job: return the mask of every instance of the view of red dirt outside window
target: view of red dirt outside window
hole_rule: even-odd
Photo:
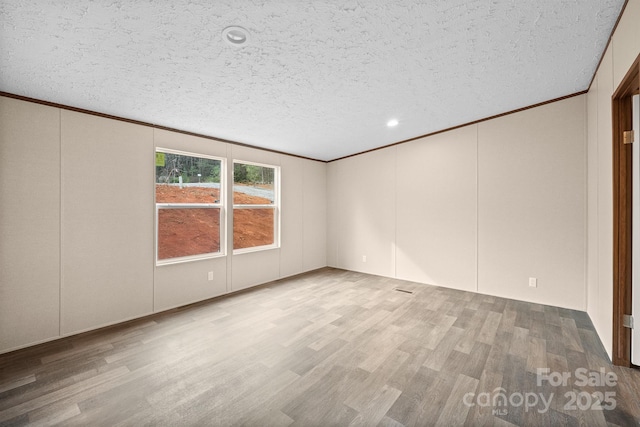
[[[157,260],[164,261],[177,258],[221,253],[221,220],[222,206],[220,186],[222,160],[167,152],[156,152],[156,179],[157,229]],[[234,206],[251,206],[247,209],[240,208],[234,209],[233,248],[240,249],[271,245],[275,243],[275,193],[273,168],[265,168],[235,163],[234,174]]]
[[[238,162],[234,162],[233,221],[233,235],[234,249],[245,249],[260,246],[271,245],[275,244],[275,193],[276,171],[274,167]]]

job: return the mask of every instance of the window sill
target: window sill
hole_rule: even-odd
[[[276,244],[271,244],[273,245],[260,246],[248,248],[238,249],[233,250],[233,255],[241,255],[243,254],[257,252],[271,250],[280,248],[280,246]]]
[[[223,253],[217,253],[213,254],[199,255],[172,258],[164,260],[156,260],[155,266],[161,266],[170,265],[198,261],[206,260],[225,257],[227,255]]]

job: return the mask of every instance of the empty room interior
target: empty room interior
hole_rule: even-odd
[[[640,127],[640,0],[475,1],[345,0],[294,2],[177,0],[172,2],[80,0],[60,2],[5,0],[0,7],[0,426],[38,425],[403,426],[547,425],[634,426],[640,419],[640,229]]]

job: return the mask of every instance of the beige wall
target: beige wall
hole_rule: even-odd
[[[330,163],[328,168],[329,184],[327,189],[329,209],[328,218],[328,227],[330,231],[329,244],[329,253],[330,265],[340,268],[391,277],[395,277],[396,192],[396,147],[392,147]]]
[[[326,164],[123,122],[7,98],[0,97],[0,334],[0,353],[198,301],[313,269],[326,266]],[[282,248],[231,256],[231,238],[226,242],[229,256],[178,264],[155,266],[154,232],[154,183],[153,154],[155,147],[159,147],[226,157],[229,166],[234,159],[279,165],[282,169]],[[207,274],[214,272],[214,280],[209,282]]]
[[[62,223],[61,260],[61,334],[65,335],[148,314],[153,311],[153,264],[148,261],[153,259],[153,191],[149,191],[149,177],[154,174],[153,163],[147,160],[154,155],[153,142],[153,129],[71,111],[61,110]]]
[[[511,298],[581,310],[586,310],[585,280],[586,220],[586,96],[579,96],[478,124],[478,201],[478,288],[480,292]],[[537,288],[528,287],[529,277],[537,278]]]
[[[582,95],[565,100],[408,143],[330,163],[328,184],[329,206],[329,264],[337,267],[460,289],[582,310],[586,310],[585,268],[586,232],[586,96]],[[538,278],[538,288],[529,288],[528,277]]]
[[[635,60],[640,52],[640,0],[629,0],[624,12],[612,37],[611,44],[608,50],[612,53],[613,79],[613,84],[616,89]]]
[[[588,216],[589,220],[588,235],[588,312],[608,353],[612,355],[613,301],[613,235],[612,164],[612,132],[611,97],[640,52],[640,0],[629,0],[625,10],[601,63],[588,94],[588,181]]]
[[[50,339],[60,333],[59,315],[60,277],[60,110],[0,97],[0,349],[9,349]]]
[[[327,165],[323,163],[313,162],[304,162],[303,173],[304,191],[302,197],[303,213],[302,217],[303,223],[303,264],[302,268],[305,272],[327,266],[327,238],[328,234],[327,223]]]
[[[477,126],[468,126],[463,128],[431,137],[427,140],[415,141],[397,146],[396,207],[397,211],[396,252],[396,277],[403,279],[477,292]]]
[[[597,99],[597,78],[592,83],[591,89],[587,95],[587,310],[595,324],[594,314],[597,308],[599,272],[598,253],[600,249],[599,243],[599,228],[597,211],[599,204],[598,200],[599,170],[597,123],[598,106]]]

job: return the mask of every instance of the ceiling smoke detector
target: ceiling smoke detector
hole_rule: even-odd
[[[250,34],[245,28],[238,26],[229,26],[222,31],[222,36],[225,41],[230,44],[236,47],[242,46],[246,44],[249,40]]]

